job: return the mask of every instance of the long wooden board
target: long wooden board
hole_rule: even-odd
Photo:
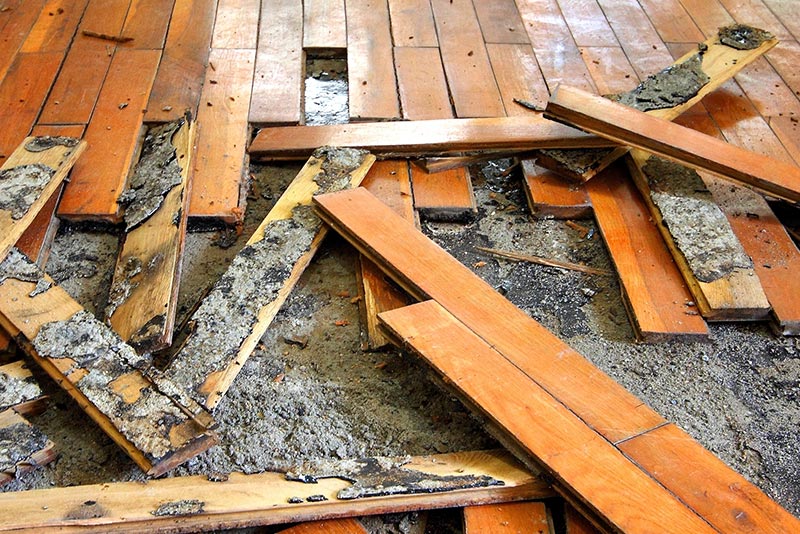
[[[613,142],[578,132],[573,129],[547,120],[537,114],[525,117],[516,117],[389,122],[298,127],[280,127],[263,129],[258,132],[250,147],[251,156],[258,159],[305,159],[319,146],[333,146],[366,149],[376,154],[437,155],[467,151],[500,150],[529,150],[535,148],[564,148],[613,146]]]
[[[542,389],[521,370],[492,347],[495,338],[482,339],[432,299],[418,304],[381,314],[380,319],[387,330],[403,347],[411,350],[430,365],[471,409],[487,419],[498,428],[503,440],[512,443],[556,481],[555,488],[568,499],[598,515],[612,530],[629,533],[670,532],[715,532],[709,526],[616,449],[555,398]]]
[[[435,48],[427,48],[406,46],[394,48],[394,60],[403,118],[411,120],[421,120],[451,118],[454,116],[439,50]]]
[[[523,185],[532,215],[538,218],[575,219],[589,218],[592,214],[592,206],[584,186],[566,181],[561,177],[552,172],[537,166],[533,160],[522,160]]]
[[[444,492],[344,500],[337,499],[338,492],[350,486],[348,482],[335,478],[320,479],[316,485],[288,480],[280,473],[241,474],[232,472],[225,481],[210,481],[204,476],[175,477],[144,482],[121,482],[0,494],[0,531],[58,529],[64,532],[165,532],[194,532],[205,530],[275,524],[361,515],[367,515],[552,497],[554,493],[546,484],[531,475],[507,453],[490,451],[459,453],[412,458],[405,468],[431,474],[487,476],[502,481],[504,485]],[[313,495],[324,495],[325,501],[306,500]],[[94,513],[81,515],[84,519],[77,520],[74,515],[85,510]],[[176,513],[168,514],[170,502],[175,504]],[[298,504],[287,502],[292,496],[302,501]],[[181,503],[185,504],[186,513],[180,514]],[[168,513],[153,514],[160,509]]]
[[[561,86],[553,95],[547,105],[545,116],[571,124],[619,143],[633,146],[694,168],[709,171],[765,193],[794,202],[800,201],[800,168],[726,143],[715,138],[600,97],[568,86]]]

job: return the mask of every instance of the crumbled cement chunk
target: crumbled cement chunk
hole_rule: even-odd
[[[17,220],[23,217],[29,210],[32,205],[39,197],[55,173],[55,169],[40,163],[21,165],[0,171],[0,210],[10,211],[12,219]]]

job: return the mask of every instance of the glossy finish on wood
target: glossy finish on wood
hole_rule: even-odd
[[[547,516],[547,510],[545,504],[540,502],[515,503],[466,507],[463,511],[464,519],[464,534],[514,534],[518,533],[541,534],[552,534]]]

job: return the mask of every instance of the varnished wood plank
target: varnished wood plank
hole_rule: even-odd
[[[255,49],[257,45],[260,7],[260,0],[218,0],[216,17],[213,31],[212,48],[217,49]]]
[[[796,164],[800,165],[800,121],[793,117],[771,117],[769,125],[772,130],[781,142],[787,151],[792,157]]]
[[[126,37],[132,40],[121,45],[126,48],[147,49],[163,49],[170,19],[176,0],[132,0],[126,18],[122,33]]]
[[[409,511],[551,497],[555,494],[504,451],[468,452],[412,458],[404,467],[423,473],[445,476],[460,475],[486,476],[503,481],[504,485],[447,492],[345,500],[336,498],[338,492],[351,484],[338,478],[320,479],[316,485],[287,480],[284,474],[271,472],[255,474],[231,473],[225,481],[211,482],[206,475],[168,478],[143,482],[120,482],[0,494],[0,530],[58,528],[66,532],[105,532],[109,530],[131,532],[197,531],[317,520],[321,519]],[[166,503],[202,503],[204,511],[179,516],[152,513]],[[94,501],[106,512],[103,517],[89,518],[77,525],[75,519],[69,519],[70,510],[81,507],[86,501]],[[305,500],[314,495],[325,495],[326,501]],[[300,497],[304,502],[300,504],[287,503],[291,497]]]
[[[376,154],[439,155],[443,153],[482,150],[522,150],[538,148],[558,148],[611,146],[611,142],[585,134],[542,118],[538,113],[520,117],[367,123],[359,124],[269,128],[260,130],[250,147],[250,154],[256,158],[307,158],[315,148],[322,146],[335,146],[367,149]]]
[[[160,50],[119,49],[115,54],[107,78],[99,95],[95,111],[84,136],[89,148],[73,170],[69,184],[65,189],[58,211],[60,217],[75,220],[94,220],[117,222],[121,216],[117,199],[124,188],[140,147],[143,115],[160,57]]]
[[[388,6],[385,0],[346,0],[349,101],[350,120],[388,119],[401,117],[396,89],[397,84],[392,55],[392,40]]]
[[[523,185],[532,215],[538,218],[575,219],[589,218],[592,214],[592,205],[583,185],[566,181],[561,177],[536,165],[533,160],[522,160],[523,176]]]
[[[719,0],[680,0],[682,5],[690,15],[695,23],[702,31],[707,38],[716,34],[719,28],[735,23],[733,18],[723,6],[719,2]]]
[[[27,37],[29,32],[39,17],[45,0],[32,0],[34,1],[13,2],[6,6],[8,10],[4,12],[8,14],[4,19],[2,30],[0,34],[0,82],[14,63],[17,53]]]
[[[262,0],[262,17],[259,27],[259,36],[249,116],[249,122],[257,124],[297,124],[301,122],[303,110],[302,99],[305,68],[305,56],[303,52],[303,6],[298,3],[275,0]]]
[[[394,46],[399,47],[407,46],[418,47],[438,47],[439,43],[436,32],[430,0],[389,0],[389,5]]]
[[[591,508],[613,529],[623,532],[714,532],[711,528],[616,449],[493,348],[496,338],[485,339],[478,336],[434,300],[381,314],[382,323],[395,338],[429,364],[471,408],[499,428],[503,438],[515,444],[557,481],[555,488],[569,498]]]
[[[303,523],[290,528],[279,531],[279,534],[319,534],[323,533],[336,534],[367,534],[367,530],[356,520],[352,518],[341,518],[343,519],[326,520]]]
[[[548,103],[546,114],[623,144],[631,145],[692,167],[710,171],[757,190],[796,202],[800,200],[800,168],[726,143],[714,138],[594,95],[566,86],[561,86]]]
[[[506,116],[522,115],[531,115],[530,110],[515,102],[515,99],[531,103],[543,108],[549,96],[547,85],[542,75],[536,58],[530,45],[520,44],[486,44],[487,50],[498,87],[500,91]]]
[[[796,97],[800,97],[800,72],[795,67],[800,59],[800,44],[796,41],[783,41],[774,47],[766,57],[769,62],[788,86]],[[779,112],[779,116],[783,113]]]
[[[347,32],[346,27],[345,4],[344,0],[304,0],[303,5],[303,42],[302,46],[306,49],[345,49],[347,45]]]
[[[736,75],[736,81],[745,92],[761,116],[765,118],[784,116],[782,115],[800,117],[800,101],[794,91],[784,81],[764,56],[753,62],[748,68],[743,70]],[[795,60],[800,59],[800,54],[796,54]]]
[[[621,47],[581,47],[581,54],[596,86],[598,94],[602,95],[623,92],[633,89],[639,83],[639,78]]]
[[[361,185],[394,211],[408,221],[414,221],[414,209],[412,200],[409,167],[407,160],[382,160],[375,162],[368,172]]]
[[[619,44],[602,10],[596,0],[558,0],[558,5],[571,34],[579,47],[617,47]]]
[[[592,203],[596,220],[619,276],[624,300],[637,336],[644,341],[654,342],[672,338],[703,338],[708,336],[708,328],[695,309],[688,305],[692,298],[641,197],[620,164],[615,164],[586,184],[586,190]]]
[[[634,435],[664,423],[662,418],[497,292],[488,284],[401,218],[362,188],[315,197],[315,201],[323,218],[362,252],[368,256],[411,295],[419,300],[431,298],[435,300],[483,339],[491,339],[494,348],[567,406],[592,428],[612,442]]]
[[[790,31],[795,39],[800,39],[800,22],[797,17],[794,4],[792,1],[780,0],[762,0],[763,2],[786,28]]]
[[[499,117],[505,115],[501,97],[494,78],[476,14],[471,4],[455,4],[445,0],[431,0],[437,30],[440,40],[440,49],[449,87],[457,117]]]
[[[620,450],[721,532],[748,532],[781,533],[797,531],[800,527],[800,521],[764,494],[759,488],[731,469],[677,426],[669,424],[634,438],[619,445]]]
[[[394,59],[403,118],[414,120],[438,119],[453,117],[453,112],[448,91],[444,70],[438,48],[397,47],[394,51]]]
[[[66,52],[70,45],[87,4],[88,0],[71,1],[67,0],[50,0],[43,7],[37,19],[21,47],[21,52],[50,52],[57,51]]]
[[[781,41],[792,39],[793,37],[771,10],[760,0],[717,0],[737,21],[755,26],[769,31]]]
[[[243,213],[241,204],[243,196],[241,188],[247,169],[246,147],[249,134],[247,119],[251,94],[251,87],[255,58],[255,50],[214,49],[208,58],[214,69],[207,70],[197,118],[199,126],[189,210],[189,216],[233,223],[241,220]]]
[[[411,172],[412,185],[414,196],[414,205],[421,216],[428,219],[450,221],[469,220],[476,215],[477,209],[468,168],[464,167],[433,173],[429,173],[415,165],[411,165]]]
[[[661,38],[665,42],[680,42],[695,43],[703,41],[705,37],[702,32],[697,26],[679,0],[640,0],[641,5]]]
[[[566,534],[600,534],[600,531],[588,520],[584,517],[572,506],[567,503],[565,506],[564,516],[565,530]]]
[[[485,43],[497,43],[528,44],[529,40],[516,7],[514,0],[496,0],[489,2],[472,0],[473,5],[478,18]]]
[[[464,534],[477,534],[482,533],[491,534],[514,533],[550,534],[551,530],[548,522],[546,506],[541,502],[524,502],[518,503],[499,504],[465,507],[463,511],[464,521]]]

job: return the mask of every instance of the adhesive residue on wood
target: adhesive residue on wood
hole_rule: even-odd
[[[32,205],[39,197],[55,173],[55,169],[40,163],[21,165],[0,171],[0,210],[9,211],[12,219],[17,220],[23,217],[29,210]]]

